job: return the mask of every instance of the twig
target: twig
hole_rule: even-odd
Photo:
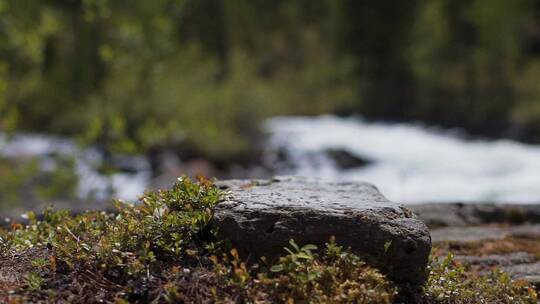
[[[78,244],[80,241],[80,239],[74,234],[73,233],[67,226],[68,225],[64,225],[64,227],[67,231],[77,242]]]

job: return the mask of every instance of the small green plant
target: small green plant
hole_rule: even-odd
[[[50,261],[44,258],[40,257],[41,258],[37,258],[31,261],[31,265],[38,270],[46,267],[49,266]]]
[[[300,269],[305,265],[304,261],[314,260],[314,257],[312,251],[318,248],[314,245],[310,245],[310,244],[300,247],[291,239],[289,242],[291,248],[284,248],[289,254],[284,257],[285,258],[280,259],[280,263],[273,266],[269,269],[273,272],[291,271]],[[315,274],[308,275],[307,274],[306,278],[314,278]]]
[[[40,289],[44,281],[44,279],[36,272],[29,272],[25,277],[25,283],[28,289],[28,290],[35,291]]]
[[[390,248],[392,244],[392,241],[387,241],[386,243],[385,241],[384,248],[384,252],[387,253]]]

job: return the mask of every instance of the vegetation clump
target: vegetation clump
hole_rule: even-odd
[[[453,260],[453,256],[450,252],[441,262],[432,264],[428,281],[424,289],[424,303],[439,303],[443,304],[460,303],[506,303],[510,304],[515,303],[538,303],[539,300],[537,290],[526,282],[522,281],[511,281],[509,275],[496,268],[485,275],[479,275],[475,273],[468,272],[466,268],[458,262]]]
[[[10,255],[14,256],[34,248],[45,252],[45,261],[38,262],[44,276],[38,279],[35,272],[25,277],[26,289],[46,292],[47,298],[56,292],[51,288],[60,279],[100,281],[109,288],[108,292],[119,291],[118,297],[127,296],[137,298],[145,298],[152,285],[159,283],[162,270],[169,265],[180,264],[185,267],[197,266],[198,256],[213,252],[223,243],[216,239],[215,230],[210,226],[211,208],[218,202],[219,192],[209,181],[201,179],[199,183],[194,183],[181,177],[171,190],[145,193],[139,205],[131,205],[119,201],[115,202],[118,213],[90,212],[75,216],[70,216],[67,211],[54,212],[50,210],[45,210],[42,221],[38,221],[33,213],[27,213],[29,224],[25,227],[19,224],[13,224],[11,230],[2,232],[2,256]],[[41,288],[37,288],[38,282],[42,283]]]
[[[391,303],[397,294],[397,289],[381,274],[376,270],[368,266],[355,255],[340,247],[332,240],[326,244],[326,248],[319,254],[313,252],[318,248],[312,244],[301,247],[291,240],[289,248],[285,248],[288,254],[280,258],[276,264],[270,267],[266,265],[254,265],[248,266],[239,259],[237,252],[233,249],[230,254],[231,258],[225,256],[221,264],[215,258],[216,272],[224,285],[234,286],[236,290],[234,294],[244,303]],[[226,302],[233,300],[225,297]]]
[[[221,237],[212,223],[213,207],[221,200],[221,192],[210,181],[201,178],[197,183],[183,177],[169,190],[146,193],[136,205],[116,201],[117,213],[89,212],[74,216],[65,211],[46,210],[39,221],[34,213],[27,213],[28,225],[14,223],[0,232],[0,301],[15,303],[29,302],[112,303],[381,303],[391,303],[400,298],[398,288],[377,270],[369,266],[354,254],[340,246],[332,239],[320,250],[312,245],[299,246],[292,239],[284,255],[275,262],[262,259],[257,263],[248,263]],[[498,272],[485,276],[470,273],[449,257],[443,263],[434,262],[428,282],[417,299],[417,303],[536,303],[538,296],[535,289],[524,283],[511,281],[506,274]]]

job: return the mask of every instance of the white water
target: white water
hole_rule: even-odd
[[[540,146],[527,145],[508,140],[488,141],[469,141],[450,135],[409,124],[368,123],[358,118],[340,118],[332,116],[324,116],[315,118],[285,117],[270,119],[265,125],[270,135],[270,151],[285,150],[294,165],[294,169],[286,169],[281,173],[315,176],[331,179],[367,181],[375,184],[389,200],[406,203],[470,201],[487,201],[513,203],[540,203]],[[328,149],[341,149],[372,162],[369,166],[346,170],[339,170],[333,161],[324,153]]]
[[[0,156],[8,158],[35,158],[39,160],[41,169],[45,171],[54,169],[57,164],[55,155],[74,158],[75,162],[75,170],[79,180],[76,191],[79,198],[84,199],[108,200],[111,196],[128,201],[134,201],[148,186],[151,174],[148,162],[142,157],[134,157],[131,162],[137,167],[135,173],[115,173],[108,176],[99,173],[97,169],[103,161],[100,154],[96,149],[79,147],[74,141],[53,136],[33,134],[18,134],[8,140],[5,135],[0,134]]]
[[[376,185],[386,197],[397,202],[409,203],[432,202],[481,201],[515,203],[540,203],[540,146],[527,145],[507,140],[491,141],[468,141],[442,132],[411,124],[391,124],[367,122],[357,118],[348,119],[331,116],[323,116],[313,118],[291,117],[274,118],[267,121],[265,126],[270,136],[268,144],[268,163],[275,166],[275,151],[284,150],[293,166],[279,168],[278,173],[321,177],[330,179],[367,181]],[[43,170],[48,170],[57,165],[54,155],[69,156],[75,158],[75,168],[79,177],[78,192],[79,197],[103,200],[113,197],[133,201],[150,185],[151,174],[148,161],[142,157],[121,158],[134,169],[132,173],[121,172],[105,176],[96,171],[102,161],[100,154],[94,148],[81,148],[72,140],[49,136],[30,134],[19,134],[9,140],[0,133],[0,156],[9,158],[34,157],[39,159]],[[340,149],[372,162],[368,166],[341,171],[326,153],[327,149]]]

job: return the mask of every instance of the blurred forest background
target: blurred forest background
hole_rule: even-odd
[[[144,151],[160,145],[174,145],[180,140],[187,140],[197,152],[215,158],[227,158],[241,152],[257,137],[256,123],[266,117],[280,114],[359,113],[369,118],[397,120],[419,120],[446,126],[460,126],[475,134],[508,136],[530,141],[540,140],[540,0],[441,0],[419,1],[309,0],[289,1],[239,0],[158,0],[148,1],[96,0],[0,0],[1,126],[4,130],[27,130],[72,135],[88,142],[98,143],[114,151]]]
[[[256,126],[264,119],[276,115],[359,114],[369,119],[400,121],[419,121],[443,126],[463,128],[472,134],[512,138],[530,142],[540,142],[540,0],[436,0],[422,1],[312,0],[285,1],[245,0],[159,0],[145,1],[107,0],[0,0],[0,128],[6,133],[20,131],[43,132],[74,137],[80,142],[99,146],[109,153],[150,153],[163,147],[173,147],[220,162],[243,158],[261,137]]]

